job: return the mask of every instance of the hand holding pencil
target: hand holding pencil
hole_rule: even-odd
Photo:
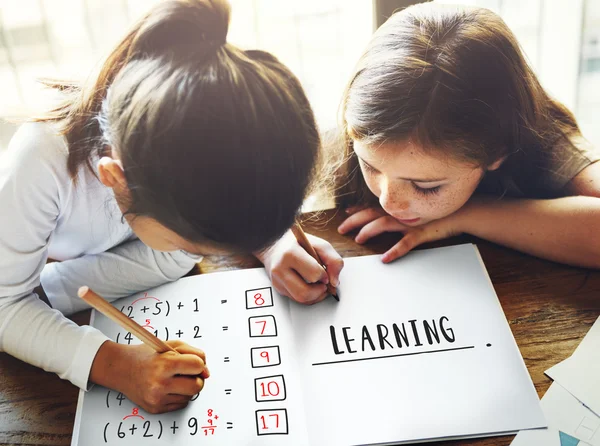
[[[297,222],[286,234],[274,244],[263,251],[255,253],[256,257],[263,263],[275,289],[280,294],[304,304],[313,304],[321,301],[330,295],[339,298],[337,290],[340,273],[343,268],[343,259],[327,241],[310,234],[305,234]]]
[[[299,223],[295,222],[291,229],[299,244],[306,251],[327,271],[327,268],[314,248],[311,244]],[[328,273],[327,290],[335,299],[339,301],[338,290],[332,285],[331,280]]]
[[[179,341],[164,342],[122,313],[87,287],[80,287],[78,295],[96,309],[142,341],[142,345],[123,345],[108,341],[101,346],[94,359],[90,375],[90,381],[121,392],[131,401],[151,413],[161,413],[180,409],[186,406],[192,398],[204,388],[204,380],[210,376],[204,352]]]

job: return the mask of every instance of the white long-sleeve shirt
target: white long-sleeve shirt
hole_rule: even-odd
[[[21,126],[0,158],[0,350],[29,363],[55,373],[83,389],[87,389],[91,366],[98,349],[107,339],[100,331],[88,326],[80,327],[63,316],[88,307],[77,296],[77,288],[86,284],[107,299],[115,299],[177,279],[189,271],[200,258],[189,256],[182,252],[165,253],[152,250],[136,238],[119,209],[111,189],[106,187],[87,169],[81,168],[75,186],[67,170],[67,148],[65,139],[49,124],[31,123]],[[41,282],[53,309],[49,308],[32,290]],[[60,261],[46,264],[48,258]]]

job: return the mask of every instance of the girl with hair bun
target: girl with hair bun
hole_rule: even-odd
[[[315,168],[320,142],[312,110],[297,78],[271,54],[261,51],[245,51],[226,42],[230,10],[225,0],[162,0],[130,30],[87,83],[48,81],[47,85],[60,91],[63,99],[59,105],[20,127],[0,162],[0,350],[70,381],[83,389],[93,382],[118,391],[152,414],[179,409],[201,390],[209,374],[203,352],[181,342],[170,342],[182,355],[157,354],[144,345],[118,345],[90,326],[78,327],[63,316],[85,308],[76,298],[78,286],[86,284],[106,298],[114,299],[178,279],[192,269],[204,254],[223,251],[254,252],[270,266],[272,250],[265,250],[289,230],[306,194]],[[336,277],[342,261],[327,242],[312,240]],[[310,282],[323,281],[327,274],[308,254],[307,267],[320,275]],[[325,292],[325,283],[304,284],[313,300]],[[46,295],[51,307],[38,299]],[[308,292],[300,300],[312,300]]]

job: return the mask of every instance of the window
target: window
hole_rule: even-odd
[[[596,147],[600,147],[600,129],[598,118],[600,114],[600,0],[585,0],[583,7],[583,24],[580,77],[579,76],[576,114],[584,134]]]
[[[158,0],[0,0],[0,116],[23,115],[38,104],[43,96],[42,87],[34,82],[37,77],[52,76],[81,78],[112,48],[132,22]],[[229,41],[244,48],[259,48],[272,52],[299,77],[312,104],[322,129],[327,129],[335,125],[337,110],[342,91],[354,65],[372,33],[372,3],[368,1],[324,0],[304,0],[298,3],[276,0],[232,0],[232,19],[228,37]],[[0,129],[0,147],[5,146],[14,128],[6,125]]]

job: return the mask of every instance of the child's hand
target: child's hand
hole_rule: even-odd
[[[168,341],[167,343],[181,354],[169,352],[159,354],[146,345],[123,345],[108,341],[102,345],[95,358],[90,376],[90,380],[123,393],[131,401],[150,413],[156,414],[185,408],[192,397],[199,393],[204,386],[204,381],[210,374],[205,364],[205,353],[180,341]]]
[[[343,267],[343,261],[341,257],[328,242],[317,237],[307,234],[308,239],[326,266],[327,271],[299,245],[291,231],[288,231],[283,237],[272,246],[260,253],[255,253],[256,257],[263,263],[276,290],[281,294],[289,297],[296,301],[306,304],[313,304],[322,300],[327,296],[327,284],[330,280],[334,287],[338,286],[340,273]]]
[[[439,240],[457,235],[463,232],[460,223],[460,218],[463,214],[462,209],[444,218],[426,223],[420,226],[408,226],[401,223],[387,213],[380,207],[361,209],[352,208],[347,211],[351,215],[337,228],[341,235],[361,227],[354,240],[360,244],[384,232],[400,232],[404,234],[401,240],[382,255],[382,262],[388,263],[404,255],[417,246],[424,243]]]

